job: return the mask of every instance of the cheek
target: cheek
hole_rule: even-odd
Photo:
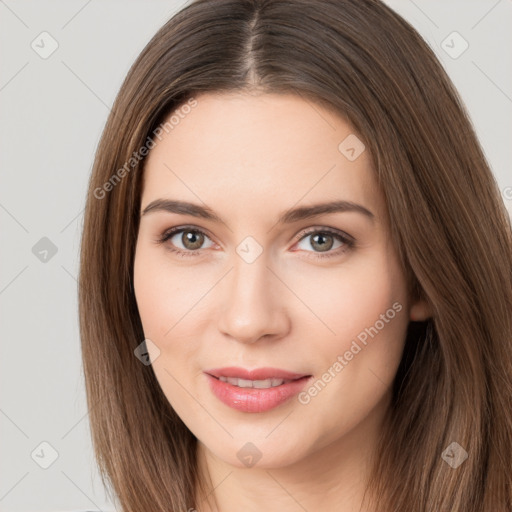
[[[304,328],[315,329],[321,334],[319,338],[329,340],[328,346],[339,349],[344,348],[344,344],[366,329],[372,326],[397,302],[405,311],[407,297],[403,276],[398,267],[395,259],[384,251],[375,251],[366,257],[356,258],[337,268],[300,267],[288,270],[283,281],[293,283],[293,291],[308,307],[301,320]],[[388,316],[395,318],[397,306],[390,311]]]
[[[174,383],[168,374],[162,372],[163,367],[182,381],[188,378],[187,372],[193,371],[199,359],[202,335],[205,331],[207,322],[212,316],[211,311],[205,311],[209,306],[207,293],[216,281],[215,276],[200,276],[197,269],[192,266],[172,264],[164,251],[157,251],[141,243],[136,252],[134,266],[134,288],[137,305],[145,337],[153,341],[160,351],[159,356],[153,365],[156,374],[163,387],[172,388]]]
[[[343,301],[348,317],[355,320],[348,322],[344,338],[350,345],[346,350],[357,353],[361,361],[367,368],[381,368],[389,379],[400,360],[408,321],[407,314],[407,295],[406,286],[403,275],[398,266],[396,259],[383,251],[373,265],[369,265],[359,274],[354,272],[353,279],[357,280],[351,283],[351,298]],[[357,352],[359,346],[361,351]]]
[[[300,403],[319,411],[329,411],[328,415],[319,414],[314,428],[329,432],[326,438],[336,437],[342,431],[349,431],[369,414],[383,399],[394,379],[401,359],[408,321],[405,284],[401,273],[393,260],[381,257],[360,269],[355,266],[337,278],[335,287],[326,280],[324,286],[325,294],[316,303],[316,307],[325,315],[321,318],[336,332],[334,336],[319,337],[313,366],[320,370],[311,386],[299,397]]]
[[[162,338],[169,326],[165,329],[163,324],[165,323],[165,312],[169,310],[169,304],[166,304],[171,294],[164,294],[165,282],[164,275],[161,273],[158,265],[151,256],[150,252],[139,246],[138,245],[136,252],[134,264],[134,286],[135,296],[139,313],[146,338],[153,339],[158,339]]]
[[[157,348],[152,354],[152,367],[161,388],[170,403],[180,415],[187,415],[187,406],[190,410],[190,399],[188,394],[183,392],[183,383],[187,383],[200,371],[193,366],[197,358],[199,336],[196,329],[193,305],[197,302],[198,291],[192,286],[185,286],[187,280],[177,268],[170,269],[166,258],[153,249],[141,244],[137,246],[134,264],[134,287],[137,305],[145,337],[153,342]],[[194,414],[200,414],[199,410]]]
[[[181,318],[186,321],[186,313],[194,302],[197,292],[194,286],[186,286],[187,280],[187,271],[182,272],[180,268],[169,268],[168,262],[162,253],[141,244],[137,248],[134,265],[134,288],[137,305],[146,337],[157,340],[162,344],[171,339],[178,327]]]
[[[370,265],[366,265],[363,272],[354,272],[348,283],[351,298],[344,297],[342,301],[346,314],[339,318],[347,319],[347,323],[339,320],[337,326],[342,333],[342,344],[337,346],[338,355],[342,355],[343,373],[362,394],[379,393],[392,382],[401,359],[408,323],[408,300],[405,279],[392,252],[382,251],[379,257]]]
[[[319,408],[323,401],[326,408],[337,407],[333,404],[342,404],[341,410],[353,412],[352,420],[366,414],[371,407],[376,405],[394,379],[402,354],[408,322],[406,285],[403,274],[393,253],[382,249],[341,268],[336,272],[316,273],[315,285],[308,297],[308,304],[318,315],[331,332],[317,338],[315,367],[326,373],[319,374],[320,381],[315,389],[306,390],[309,396],[304,396],[305,403],[325,387],[326,391],[317,402]],[[340,418],[336,417],[331,428],[335,429]],[[305,275],[302,286],[311,281]],[[318,320],[314,317],[311,324],[315,321],[318,330]]]

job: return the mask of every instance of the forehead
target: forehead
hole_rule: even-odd
[[[304,204],[327,200],[343,199],[360,203],[373,209],[378,216],[382,213],[382,198],[377,188],[369,153],[366,149],[355,159],[347,158],[345,141],[358,144],[353,128],[344,118],[325,107],[297,95],[285,94],[208,93],[196,96],[197,103],[193,108],[174,111],[173,116],[172,128],[163,133],[161,140],[155,139],[156,146],[151,150],[145,165],[142,205],[162,196],[185,197],[193,201],[199,199],[213,208],[227,207],[226,200],[237,215],[263,215],[262,209],[278,203],[285,208],[299,202]]]

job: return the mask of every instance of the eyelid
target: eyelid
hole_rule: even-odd
[[[306,236],[315,233],[328,233],[339,237],[346,240],[348,242],[355,243],[355,238],[343,231],[338,229],[332,228],[325,226],[312,226],[314,227],[307,228],[299,232],[294,238],[295,241],[299,241]]]
[[[181,225],[172,227],[164,230],[158,239],[160,240],[166,238],[170,237],[179,232],[184,231],[196,231],[209,237],[207,238],[214,239],[209,233],[207,229],[197,226],[190,224],[185,225]]]

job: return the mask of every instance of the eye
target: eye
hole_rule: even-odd
[[[338,256],[355,247],[355,239],[343,232],[329,228],[315,228],[306,232],[302,232],[294,238],[298,240],[297,245],[303,244],[314,249],[309,251],[307,247],[299,247],[301,250],[314,253],[316,258],[322,258]],[[201,249],[213,247],[213,243],[205,232],[198,228],[192,227],[177,227],[166,230],[156,242],[160,244],[167,244],[169,250],[181,257],[193,257],[201,255]],[[210,246],[203,247],[205,240],[210,240]]]
[[[169,246],[169,250],[176,253],[180,256],[195,256],[199,255],[199,249],[209,247],[202,247],[205,240],[210,238],[203,231],[196,228],[186,227],[177,227],[166,231],[156,242],[164,244],[162,243],[170,242]]]
[[[306,248],[301,248],[307,250],[308,245],[314,249],[313,252],[317,255],[314,257],[322,258],[338,256],[353,248],[355,244],[355,240],[348,235],[340,231],[334,230],[330,228],[325,228],[319,229],[317,228],[298,235],[299,243],[305,242]],[[333,247],[340,250],[332,250]],[[337,241],[338,245],[334,247]]]

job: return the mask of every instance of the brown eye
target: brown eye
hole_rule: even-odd
[[[331,249],[334,244],[334,237],[329,234],[319,233],[311,236],[311,246],[316,249],[317,249],[321,252],[327,251]]]
[[[167,231],[159,238],[158,243],[166,244],[171,251],[176,253],[180,256],[195,256],[201,254],[201,249],[209,248],[213,245],[212,241],[210,246],[202,247],[206,240],[210,240],[206,234],[200,230],[195,228],[182,228],[173,228]]]
[[[200,249],[204,242],[205,236],[201,233],[197,231],[189,230],[183,230],[180,240],[183,245],[185,249],[191,250],[195,250]]]
[[[338,256],[353,248],[355,244],[355,240],[348,235],[342,232],[335,231],[331,229],[324,228],[322,229],[311,230],[305,233],[301,233],[298,237],[298,247],[311,253],[316,254],[316,258],[321,258]],[[303,244],[307,242],[306,247],[301,247],[300,244]],[[314,250],[309,250],[308,246]]]

